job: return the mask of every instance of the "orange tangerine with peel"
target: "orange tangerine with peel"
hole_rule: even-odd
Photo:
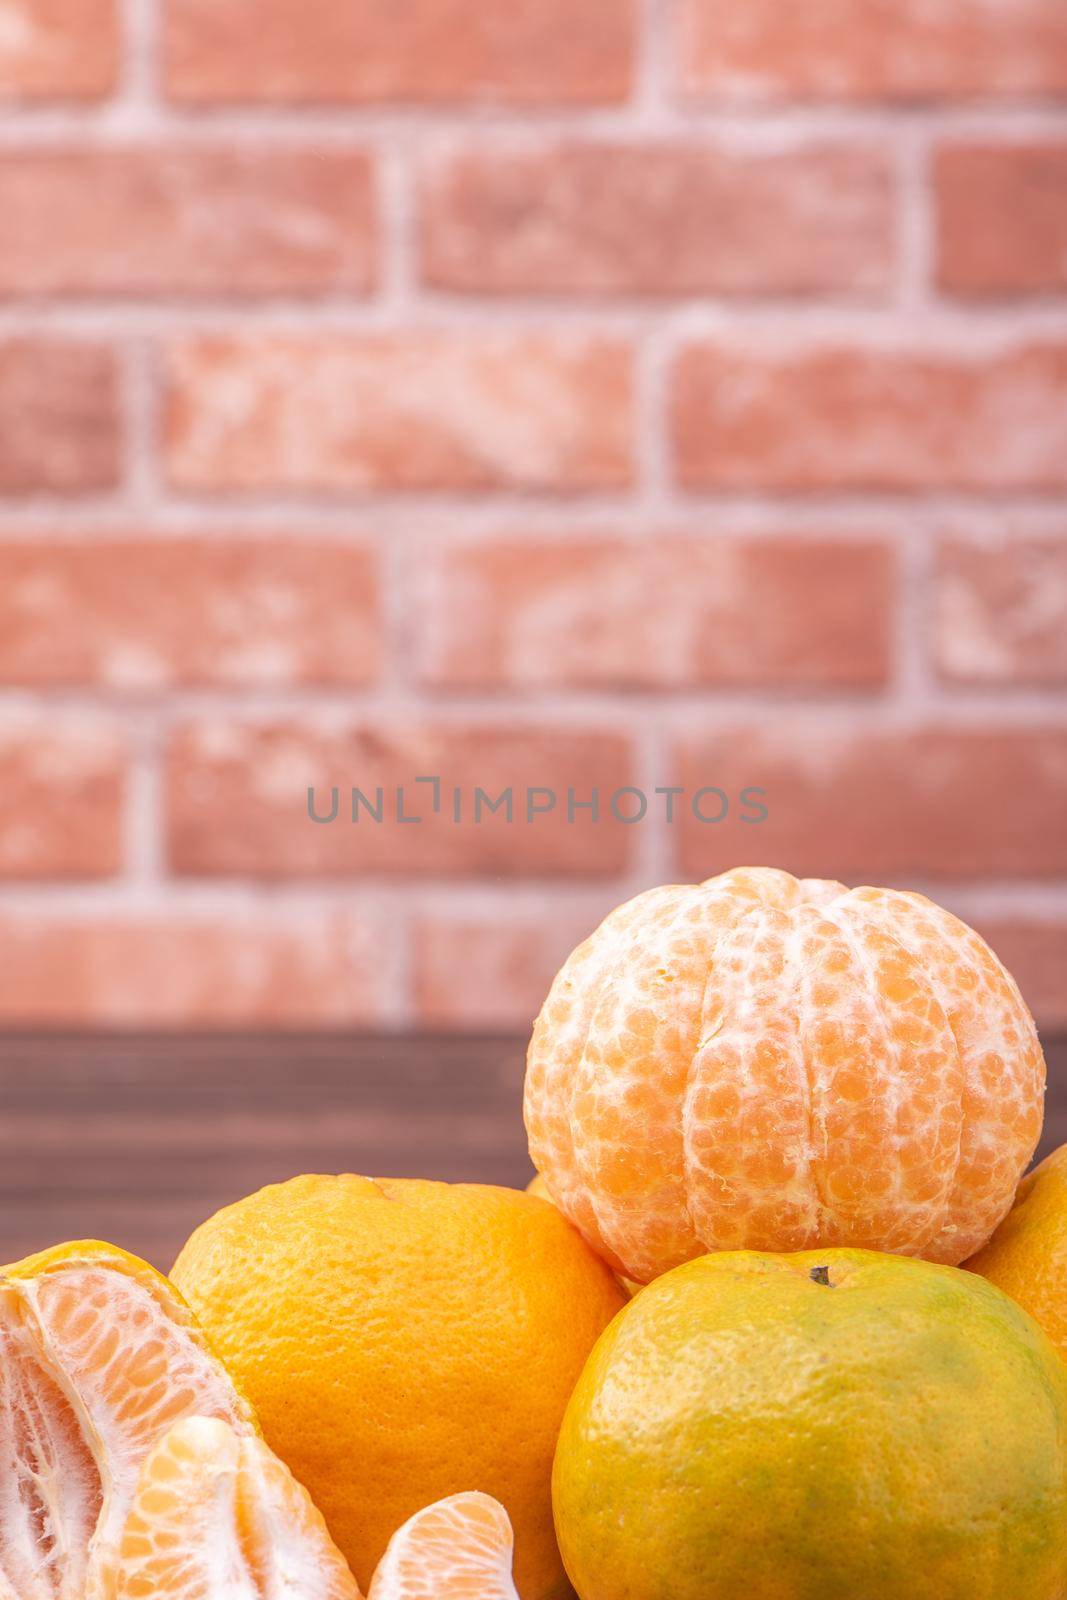
[[[394,1534],[372,1581],[368,1600],[518,1600],[512,1576],[513,1532],[506,1511],[494,1498],[476,1491],[455,1494],[418,1512]]]
[[[788,1256],[743,1252],[706,1255],[663,1275],[639,1294],[599,1339],[569,1404],[557,1447],[553,1483],[556,1528],[568,1571],[581,1600],[1009,1600],[1062,1600],[1067,1593],[1067,1366],[1037,1324],[997,1288],[968,1272],[899,1256],[830,1250]]]
[[[162,1432],[194,1411],[221,1419],[244,1436],[256,1433],[253,1413],[234,1387],[186,1305],[167,1280],[143,1262],[110,1245],[91,1241],[61,1245],[0,1271],[0,1447],[7,1476],[0,1502],[0,1596],[29,1600],[113,1600],[118,1548],[145,1458]]]
[[[918,893],[798,878],[772,868],[739,868],[700,884],[654,888],[617,908],[563,964],[535,1025],[528,1055],[525,1109],[531,1156],[555,1202],[615,1270],[642,1283],[706,1251],[866,1247],[956,1265],[982,1247],[1007,1211],[1041,1133],[1045,1068],[1033,1021],[1013,980],[983,939],[959,919]]]
[[[565,1600],[568,1590],[553,1530],[550,1493],[551,1459],[565,1405],[594,1342],[625,1300],[611,1272],[554,1206],[513,1188],[341,1175],[306,1175],[260,1191],[222,1210],[197,1229],[179,1256],[172,1274],[258,1415],[267,1442],[308,1489],[360,1585],[367,1587],[395,1531],[424,1506],[475,1487],[503,1503],[514,1527],[516,1587],[525,1600]]]
[[[220,1418],[188,1417],[171,1428],[146,1457],[119,1547],[115,1600],[252,1600],[361,1600],[358,1587],[306,1491],[258,1437],[240,1433]]]
[[[967,1269],[981,1275],[1007,1293],[1035,1319],[1067,1360],[1067,1146],[1061,1146],[1022,1180],[1013,1207],[984,1249],[966,1263]]]

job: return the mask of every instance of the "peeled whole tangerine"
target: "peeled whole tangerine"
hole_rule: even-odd
[[[789,1252],[836,1246],[882,1250],[957,1265],[983,1246],[1005,1214],[1041,1134],[1045,1066],[1034,1023],[1012,978],[981,938],[961,921],[920,894],[795,877],[773,868],[737,868],[699,885],[655,887],[616,909],[564,963],[535,1024],[528,1057],[524,1108],[532,1158],[555,1202],[616,1270],[643,1283],[704,1252],[743,1249]]]

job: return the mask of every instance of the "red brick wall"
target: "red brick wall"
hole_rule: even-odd
[[[0,1023],[526,1025],[561,957],[610,905],[644,884],[747,860],[930,888],[992,936],[1048,1025],[1067,1023],[1067,14],[1062,0],[407,0],[0,0]],[[766,788],[770,820],[709,826],[656,806],[639,826],[583,821],[316,827],[304,814],[306,784],[395,785],[429,773],[468,786]]]

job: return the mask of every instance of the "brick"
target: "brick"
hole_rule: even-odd
[[[1067,342],[1038,341],[993,351],[932,348],[886,348],[872,343],[772,349],[733,341],[694,343],[681,352],[672,375],[671,424],[676,471],[682,484],[692,489],[797,491],[862,490],[1054,491],[1067,487]]]
[[[578,911],[554,902],[539,913],[516,913],[507,905],[481,917],[456,913],[425,914],[416,921],[413,932],[413,963],[416,1023],[434,1028],[529,1030],[561,965],[577,944],[587,937],[623,894],[612,892],[594,910]]]
[[[606,814],[609,796],[630,781],[630,749],[624,737],[583,728],[329,723],[304,721],[241,722],[231,718],[204,719],[181,725],[175,732],[166,761],[167,828],[171,866],[180,875],[252,877],[262,879],[440,875],[482,877],[601,876],[621,871],[628,859],[635,827],[618,824]],[[586,811],[566,820],[566,790],[569,784],[583,800],[594,786],[602,788],[604,814],[595,822]],[[513,820],[509,823],[504,809],[472,819],[475,785],[494,799],[509,786],[514,792]],[[555,809],[526,822],[527,789],[552,788],[559,796]],[[350,797],[355,786],[374,804],[381,786],[382,821],[374,822],[363,807],[353,824]],[[332,787],[339,789],[336,821],[316,823],[308,815],[308,786],[314,786],[317,815],[329,817]],[[441,779],[441,812],[434,816],[432,787],[414,782],[419,775]],[[397,787],[404,787],[403,815],[423,817],[420,823],[398,822]],[[462,821],[454,822],[453,790],[462,791]],[[535,795],[533,805],[547,805],[547,798]]]
[[[26,148],[0,156],[0,293],[105,295],[297,293],[307,291],[366,291],[373,283],[375,206],[370,163],[362,152],[331,147],[296,147],[259,141],[254,145],[164,145],[99,149],[66,147]]]
[[[159,1028],[362,1026],[380,1023],[383,1015],[381,929],[354,915],[325,911],[264,911],[196,915],[174,909],[156,917],[118,913],[92,919],[27,914],[0,916],[4,961],[0,965],[0,1024],[10,1027]]]
[[[720,0],[681,0],[678,46],[680,81],[688,93],[754,101],[793,99],[916,101],[1054,95],[1067,88],[1067,13],[1059,0],[897,0],[892,4],[856,4],[854,0],[748,0],[742,5],[723,5]]]
[[[427,334],[366,335],[336,334],[207,336],[179,341],[170,350],[167,431],[168,470],[173,486],[195,492],[280,489],[321,491],[527,489],[574,491],[624,487],[631,479],[631,367],[628,347],[616,340],[530,334],[512,336]]]
[[[860,538],[812,539],[801,535],[744,539],[652,535],[638,540],[575,535],[568,538],[508,538],[427,550],[419,555],[415,630],[421,678],[434,686],[466,689],[576,687],[686,688],[691,686],[871,686],[889,676],[893,559],[886,544]]]
[[[170,94],[183,101],[493,103],[520,105],[606,103],[622,101],[630,88],[634,26],[633,7],[618,0],[585,0],[579,9],[568,0],[408,0],[400,7],[395,0],[319,0],[311,7],[298,0],[166,0],[164,16],[165,75]]]
[[[1049,1031],[1063,1031],[1067,1026],[1067,987],[1064,983],[1064,973],[1067,969],[1067,920],[1039,920],[1019,916],[1007,917],[970,916],[965,910],[962,915],[971,922],[991,946],[1014,977],[1040,1028]]]
[[[105,537],[0,541],[0,683],[36,686],[91,685],[126,691],[152,691],[172,685],[254,687],[364,684],[376,676],[380,647],[376,561],[367,544],[300,536],[212,537]]]
[[[938,151],[934,170],[939,282],[945,290],[963,296],[994,296],[1061,292],[1067,289],[1067,143],[1060,141],[1017,144],[972,143],[948,145]]]
[[[86,718],[61,720],[52,715],[47,722],[6,718],[0,722],[0,879],[18,880],[107,878],[117,873],[121,860],[121,834],[126,758],[117,738],[108,728]]]
[[[671,145],[595,144],[570,142],[522,152],[495,147],[465,148],[429,162],[422,179],[422,245],[427,280],[437,286],[465,292],[570,292],[611,295],[874,293],[886,290],[893,264],[892,187],[886,152],[873,147],[814,144],[770,152],[700,144]]]
[[[4,0],[0,21],[0,101],[93,100],[109,94],[115,88],[119,56],[119,24],[116,0]]]
[[[52,492],[59,494],[89,493],[115,487],[119,479],[120,437],[118,377],[113,354],[104,346],[45,339],[20,338],[0,342],[0,497]]]
[[[801,875],[822,875],[854,883],[1054,877],[1067,872],[1067,832],[1062,824],[1067,801],[1067,728],[985,724],[974,727],[928,726],[913,730],[845,724],[799,715],[787,722],[723,729],[682,742],[676,781],[692,790],[711,784],[735,794],[747,787],[763,787],[769,818],[759,825],[740,826],[748,859],[768,861]],[[722,859],[722,827],[698,822],[685,805],[676,834],[684,873],[697,880],[732,863]]]
[[[935,595],[936,659],[941,675],[950,681],[995,684],[1067,684],[1067,527],[1061,534],[1045,538],[1006,538],[1000,531],[995,539],[944,537],[939,545]]]

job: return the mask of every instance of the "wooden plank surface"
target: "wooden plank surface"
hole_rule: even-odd
[[[0,1036],[0,1261],[13,1260],[61,1239],[92,1236],[112,1240],[166,1269],[191,1229],[216,1209],[264,1184],[307,1171],[350,1171],[522,1185],[531,1174],[520,1110],[526,1038],[493,1036],[379,1037],[271,1035],[202,1036],[58,1035]],[[1049,1065],[1049,1094],[1043,1152],[1067,1141],[1067,1038],[1044,1042]]]

